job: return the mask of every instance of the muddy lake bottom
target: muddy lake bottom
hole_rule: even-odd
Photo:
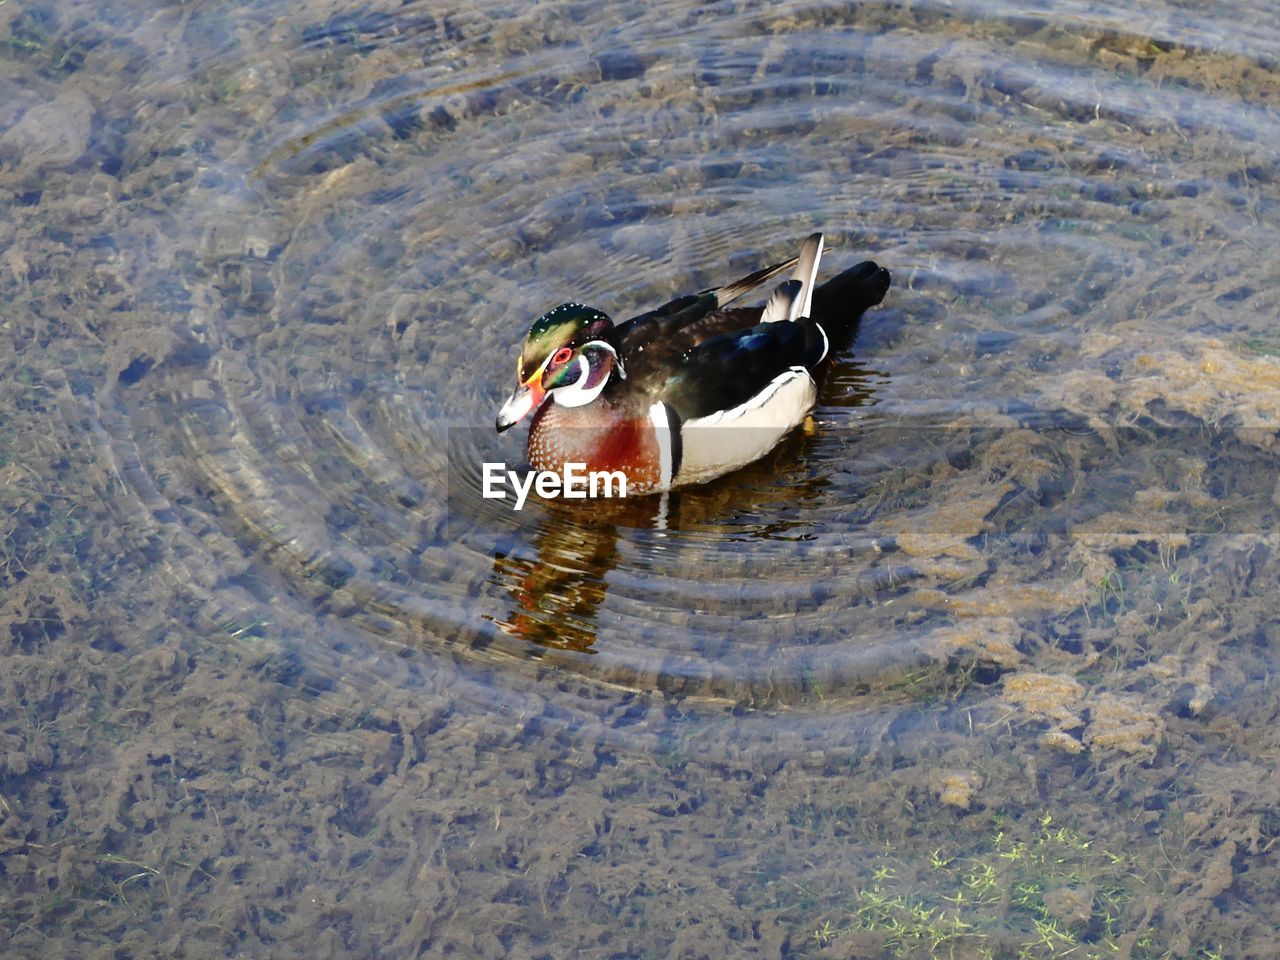
[[[1280,33],[1266,4],[1144,4],[1141,18],[1084,4],[495,4],[483,9],[375,2],[352,11],[315,0],[195,8],[10,2],[0,6],[0,948],[3,957],[362,958],[1264,958],[1278,956],[1280,513],[1280,265]],[[521,459],[522,436],[491,431],[529,320],[566,299],[598,304],[618,319],[786,258],[813,229],[827,232],[826,276],[871,257],[894,281],[831,369],[810,422],[759,464],[667,500],[506,510],[479,497],[480,464]]]

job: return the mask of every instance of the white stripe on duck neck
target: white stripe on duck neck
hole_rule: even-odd
[[[612,371],[606,372],[595,385],[588,387],[587,384],[591,376],[591,363],[585,356],[580,354],[577,359],[580,374],[574,383],[553,389],[551,393],[558,404],[567,407],[575,407],[584,406],[596,400],[604,389],[612,375]],[[624,377],[616,352],[612,346],[603,341],[591,341],[582,348],[597,346],[607,350],[615,357],[615,369]]]

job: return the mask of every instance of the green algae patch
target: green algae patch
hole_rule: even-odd
[[[1040,960],[1052,958],[1099,960],[1123,955],[1140,960],[1167,960],[1173,956],[1149,924],[1149,900],[1160,888],[1162,877],[1142,871],[1134,857],[1122,850],[1108,848],[1086,832],[1059,825],[1045,813],[1026,834],[1015,823],[986,837],[983,843],[967,849],[940,846],[922,863],[913,864],[886,853],[874,858],[867,882],[854,891],[849,914],[824,921],[810,934],[817,956],[955,957],[976,960]],[[1207,960],[1219,956],[1210,945],[1201,945],[1186,955]]]

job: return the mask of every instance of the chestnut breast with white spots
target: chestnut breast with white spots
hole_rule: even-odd
[[[550,400],[538,411],[530,429],[527,448],[528,461],[534,469],[561,472],[565,463],[583,463],[587,471],[621,471],[627,476],[627,494],[634,495],[654,492],[660,485],[660,453],[653,424],[646,418],[636,419],[625,415],[610,403],[598,402],[580,407],[565,407]]]

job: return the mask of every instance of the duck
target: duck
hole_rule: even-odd
[[[533,320],[516,362],[516,387],[497,413],[496,428],[499,434],[532,415],[525,454],[532,470],[563,473],[569,463],[587,471],[621,472],[627,495],[653,494],[710,481],[761,459],[807,418],[817,401],[819,387],[837,346],[848,341],[862,312],[881,303],[891,283],[890,273],[872,261],[862,261],[823,283],[816,282],[825,243],[822,232],[806,237],[796,257],[758,270],[731,283],[678,298],[618,324],[600,309],[576,302],[563,303]],[[762,307],[731,307],[735,302],[777,280]]]

